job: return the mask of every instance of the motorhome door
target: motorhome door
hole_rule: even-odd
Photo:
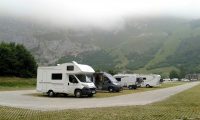
[[[74,94],[75,89],[78,87],[78,81],[74,75],[68,75],[67,87],[66,85],[67,89],[68,93],[69,91],[69,94]]]
[[[102,89],[104,90],[108,90],[108,88],[111,82],[107,76],[103,76],[103,82]]]

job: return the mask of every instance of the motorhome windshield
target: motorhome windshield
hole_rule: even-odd
[[[90,83],[92,82],[92,77],[93,79],[92,75],[87,75],[81,74],[77,74],[76,76],[81,82]]]
[[[109,78],[111,82],[116,83],[118,83],[118,81],[111,75],[107,73],[104,74]]]

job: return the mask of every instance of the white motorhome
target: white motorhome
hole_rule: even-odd
[[[146,74],[142,74],[138,75],[143,79],[143,81],[141,85],[143,87],[150,87],[159,86],[161,84],[162,80],[160,75],[154,74],[150,74],[144,75]]]
[[[142,81],[142,80],[139,76],[138,74],[117,74],[113,76],[115,77],[114,78],[122,85],[120,86],[127,87],[130,89],[135,89],[139,86],[141,85]]]
[[[58,93],[62,93],[68,95],[75,95],[76,97],[80,97],[83,95],[87,95],[90,97],[92,97],[96,92],[96,88],[93,82],[90,81],[93,79],[93,76],[92,76],[95,71],[94,72],[93,68],[87,65],[79,64],[73,61],[72,63],[67,63],[61,64],[57,66],[45,67],[38,67],[37,74],[37,91],[41,92],[46,93],[51,97]]]

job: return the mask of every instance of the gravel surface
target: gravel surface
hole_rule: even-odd
[[[193,82],[189,83],[173,87],[156,90],[149,91],[145,92],[141,92],[132,94],[118,96],[105,98],[94,98],[96,97],[90,98],[84,98],[64,97],[57,97],[51,98],[43,96],[41,96],[33,95],[37,93],[35,90],[29,90],[9,91],[4,91],[0,92],[0,105],[5,106],[15,107],[28,109],[45,111],[52,110],[75,109],[86,108],[107,107],[119,106],[140,105],[144,105],[163,100],[173,95],[193,87],[199,84],[200,84],[200,82]]]

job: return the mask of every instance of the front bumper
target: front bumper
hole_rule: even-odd
[[[96,94],[96,88],[87,88],[85,86],[82,90],[82,95],[85,95]]]

